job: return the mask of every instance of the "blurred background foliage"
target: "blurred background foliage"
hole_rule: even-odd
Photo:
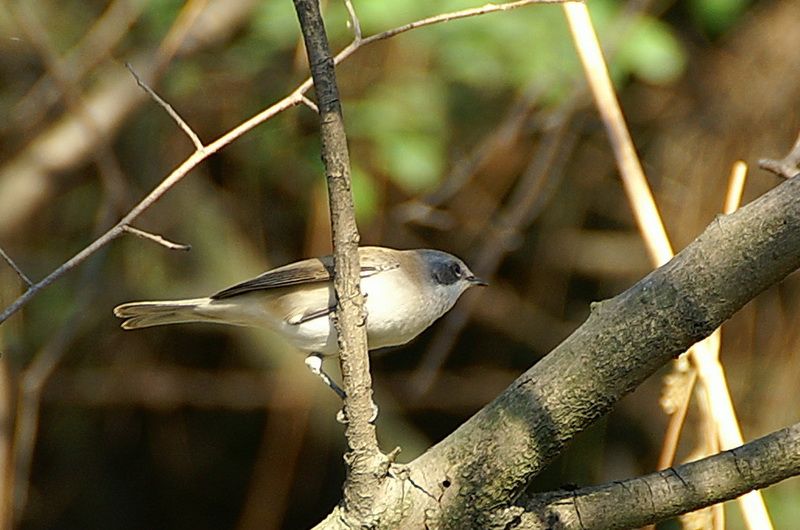
[[[125,300],[203,295],[282,263],[330,251],[327,204],[315,115],[303,106],[280,114],[215,155],[142,216],[135,225],[193,247],[185,254],[127,235],[39,296],[0,328],[5,446],[14,438],[14,461],[2,460],[8,484],[13,479],[18,528],[231,529],[304,528],[320,520],[339,499],[344,445],[335,398],[305,371],[301,357],[267,332],[195,324],[123,333],[110,309]],[[360,50],[337,69],[353,163],[353,187],[363,243],[409,248],[432,247],[454,252],[491,280],[491,288],[467,294],[453,313],[407,347],[374,358],[379,434],[384,449],[402,446],[401,460],[411,460],[485,404],[575,328],[588,314],[589,303],[622,291],[650,270],[602,128],[589,100],[560,6],[541,5],[420,28]],[[108,227],[193,151],[190,143],[161,108],[145,97],[122,65],[128,60],[207,142],[291,92],[308,75],[294,11],[290,0],[40,0],[4,0],[0,13],[0,244],[34,280],[44,276]],[[680,250],[721,210],[729,170],[734,160],[783,155],[800,126],[800,15],[793,0],[590,0],[591,13],[606,50],[625,111],[674,245]],[[723,328],[723,354],[746,440],[798,421],[800,367],[796,315],[800,285],[795,274],[754,301]],[[622,478],[654,470],[667,421],[658,404],[662,378],[654,377],[570,447],[532,487],[538,489]],[[466,1],[354,0],[365,36],[432,15],[477,5]],[[794,479],[765,492],[777,528],[790,528],[800,517],[800,486]],[[323,2],[332,48],[339,51],[353,38],[342,3]],[[702,442],[697,409],[691,409],[678,459],[686,458]],[[25,287],[9,268],[0,266],[0,302],[8,305]],[[748,201],[776,184],[773,176],[753,169],[746,191]],[[67,77],[52,76],[53,58],[63,64]],[[742,528],[732,506],[728,528]],[[77,103],[63,96],[71,90],[81,95]],[[101,163],[107,154],[118,172]]]

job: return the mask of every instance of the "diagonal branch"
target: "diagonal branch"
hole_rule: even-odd
[[[287,109],[306,102],[305,93],[312,87],[312,81],[309,77],[289,94],[269,107],[240,124],[209,144],[201,151],[196,150],[185,160],[116,224],[86,247],[41,280],[33,285],[0,313],[0,324],[22,308],[41,291],[81,264],[93,254],[121,235],[123,226],[132,222],[186,176],[195,167],[207,158],[252,129]],[[333,62],[337,65],[363,46],[401,34],[413,29],[453,20],[513,9],[537,3],[560,3],[567,0],[521,0],[502,4],[488,4],[483,7],[442,14],[413,22],[355,41],[336,55]],[[180,28],[169,35],[160,49],[156,70],[164,65],[168,57],[172,56],[182,35],[204,4],[204,0],[197,1],[187,5],[186,16],[180,17],[186,24],[180,24]]]
[[[465,423],[460,428],[408,466],[411,479],[439,502],[432,504],[427,496],[419,496],[419,512],[409,510],[405,523],[422,525],[435,513],[451,522],[451,528],[486,527],[486,513],[506,504],[561,451],[570,439],[611,410],[615,403],[669,361],[706,336],[760,292],[800,267],[800,179],[790,179],[733,214],[716,218],[706,231],[672,260],[617,297],[594,305],[587,321],[549,355],[517,379],[506,391]]]

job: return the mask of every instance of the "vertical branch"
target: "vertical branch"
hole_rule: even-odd
[[[334,254],[334,283],[337,299],[335,325],[338,336],[343,383],[346,394],[345,411],[348,422],[345,432],[350,450],[346,458],[349,465],[349,474],[344,486],[344,509],[363,523],[370,519],[373,498],[380,481],[380,475],[375,472],[382,456],[378,448],[374,426],[370,422],[373,412],[372,392],[365,324],[366,320],[363,297],[359,285],[360,267],[358,255],[359,235],[355,219],[351,188],[349,155],[334,67],[334,60],[331,55],[318,0],[294,0],[307,52],[319,108],[322,155],[328,183]]]

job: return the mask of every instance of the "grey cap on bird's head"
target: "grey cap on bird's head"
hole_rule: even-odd
[[[470,285],[487,286],[487,282],[475,276],[462,260],[448,253],[438,250],[422,249],[418,251],[429,266],[431,275],[435,282],[442,285],[451,285],[461,280],[466,282]]]

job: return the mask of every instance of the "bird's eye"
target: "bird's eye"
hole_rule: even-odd
[[[462,278],[463,274],[463,269],[460,264],[456,263],[439,262],[433,266],[432,275],[436,283],[443,285],[450,285],[454,284]]]

